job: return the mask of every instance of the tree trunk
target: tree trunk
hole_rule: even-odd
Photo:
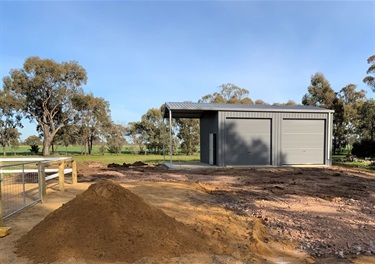
[[[44,156],[49,156],[50,154],[50,150],[49,150],[52,143],[53,137],[54,136],[48,136],[50,137],[45,137],[43,141],[43,145],[42,154]]]
[[[90,154],[92,154],[93,144],[94,136],[92,135],[90,139]]]
[[[47,140],[44,140],[43,143],[42,155],[45,156],[49,156],[50,154],[49,148],[50,146],[50,142],[47,142]]]
[[[3,146],[3,156],[6,156],[6,148],[7,147]]]
[[[93,136],[91,134],[88,141],[88,154],[91,155],[92,155],[92,148],[93,142],[92,144],[93,140]]]

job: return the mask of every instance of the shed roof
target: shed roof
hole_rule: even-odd
[[[169,110],[171,110],[173,118],[200,118],[205,111],[226,111],[249,112],[305,112],[329,113],[334,112],[333,110],[310,106],[285,106],[263,105],[236,104],[224,104],[204,103],[182,102],[166,102],[165,105],[166,107],[163,114],[163,118],[169,118]]]

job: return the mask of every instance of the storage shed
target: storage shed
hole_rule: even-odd
[[[321,108],[308,106],[282,106],[260,105],[212,104],[184,102],[166,102],[163,118],[196,118],[200,119],[200,156],[201,162],[219,166],[272,166],[295,165],[331,165],[332,161],[331,151],[332,139],[333,111]]]

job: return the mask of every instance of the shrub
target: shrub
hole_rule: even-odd
[[[353,144],[352,153],[354,155],[358,157],[375,157],[375,141],[369,140],[361,140],[360,142],[356,142]]]
[[[29,149],[32,154],[38,154],[39,152],[39,146],[37,145],[30,145],[31,149]]]

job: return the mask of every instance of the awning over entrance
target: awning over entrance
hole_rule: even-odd
[[[196,107],[192,107],[191,104],[193,103],[180,103],[168,102],[164,104],[166,106],[164,110],[163,117],[164,118],[169,118],[170,116],[170,111],[172,111],[173,118],[199,118],[202,116],[204,109],[197,109]]]

